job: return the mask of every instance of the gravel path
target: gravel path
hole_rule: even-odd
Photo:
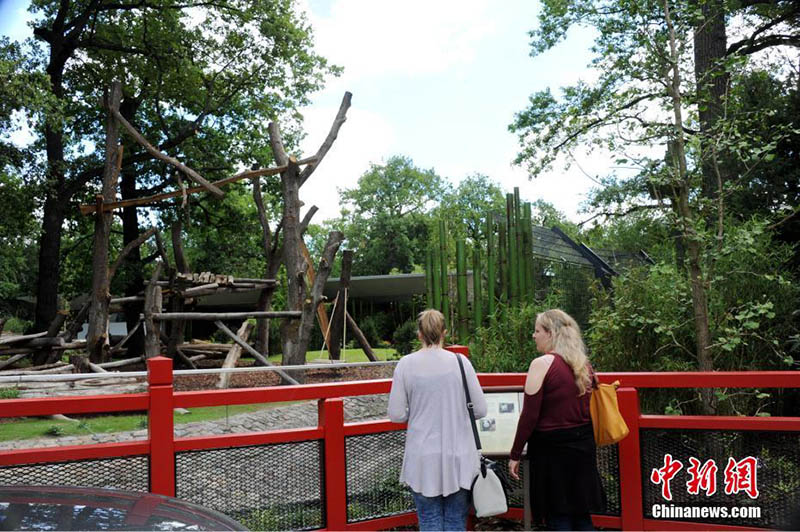
[[[244,433],[280,429],[311,427],[317,426],[317,401],[309,401],[236,415],[211,421],[175,424],[175,437],[182,437]],[[0,442],[0,450],[106,443],[147,439],[147,429],[143,430],[75,436],[53,437]],[[369,396],[349,397],[344,399],[345,422],[351,422],[386,418],[387,394]]]

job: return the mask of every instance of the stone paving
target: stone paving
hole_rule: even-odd
[[[175,424],[175,437],[183,437],[243,433],[292,428],[313,427],[317,425],[317,401],[308,401],[236,415],[212,421]],[[142,430],[74,436],[52,437],[0,442],[0,450],[61,446],[82,445],[97,443],[106,443],[147,439],[147,429]],[[344,413],[346,422],[362,421],[386,418],[388,394],[344,398]]]

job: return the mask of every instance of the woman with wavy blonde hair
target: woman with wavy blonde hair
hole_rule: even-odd
[[[530,494],[534,518],[544,520],[550,530],[593,530],[590,513],[600,511],[605,507],[605,499],[596,465],[596,450],[589,407],[594,372],[589,362],[579,326],[571,316],[559,309],[551,309],[537,315],[533,336],[537,351],[544,354],[531,362],[524,388],[524,403],[509,461],[509,474],[519,480],[519,462],[523,447],[527,443],[527,457],[531,463]]]

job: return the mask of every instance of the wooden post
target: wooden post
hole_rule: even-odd
[[[158,356],[147,360],[148,374],[148,388],[150,399],[150,403],[148,411],[148,438],[150,446],[150,491],[157,494],[175,497],[175,465],[174,442],[173,401],[173,384],[172,359]]]
[[[373,351],[367,339],[349,312],[346,315],[347,323],[357,342],[369,360],[376,363],[378,360]]]
[[[102,185],[102,194],[96,196],[97,211],[95,217],[95,223],[92,266],[92,282],[91,301],[88,319],[87,342],[87,351],[91,361],[97,363],[104,362],[108,352],[109,343],[108,332],[108,312],[110,300],[109,281],[109,239],[111,227],[111,213],[103,213],[102,206],[104,202],[113,202],[116,198],[117,181],[119,173],[118,168],[122,155],[119,149],[119,124],[113,113],[118,112],[122,92],[120,82],[115,81],[104,97],[103,104],[107,111],[105,149],[105,161]]]
[[[162,266],[162,262],[157,262],[149,283],[145,290],[144,325],[145,323],[145,356],[147,359],[160,355],[160,324],[153,318],[153,314],[161,313],[162,299],[162,294],[161,287],[156,284]]]
[[[346,292],[349,288],[352,266],[353,254],[352,250],[344,250],[342,256],[342,265],[340,279],[340,286],[331,320],[328,349],[331,359],[336,360],[341,360],[341,346],[339,345],[343,338],[345,321],[346,307],[345,298]]]
[[[466,343],[468,334],[467,322],[468,318],[467,283],[465,244],[463,240],[459,239],[456,243],[456,253],[457,259],[456,263],[457,273],[457,320],[458,338],[460,342]]]

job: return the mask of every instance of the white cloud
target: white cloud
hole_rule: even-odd
[[[324,220],[339,216],[339,196],[336,188],[351,188],[356,185],[358,179],[369,167],[370,162],[378,163],[390,152],[395,140],[395,134],[390,124],[378,114],[351,107],[347,120],[342,126],[336,141],[316,171],[300,190],[300,196],[305,205],[302,212],[304,214],[310,206],[315,205],[320,209],[312,222],[320,223]],[[315,154],[327,134],[339,108],[314,106],[304,111],[305,117],[304,126],[306,131],[310,132],[301,145],[303,157]]]
[[[328,16],[321,16],[306,8],[315,33],[316,49],[334,63],[345,67],[346,76],[351,79],[384,75],[412,76],[417,74],[443,71],[455,65],[462,65],[470,62],[482,37],[493,30],[492,19],[487,13],[494,4],[478,0],[408,0],[401,2],[388,2],[369,0],[340,0],[332,3]]]

